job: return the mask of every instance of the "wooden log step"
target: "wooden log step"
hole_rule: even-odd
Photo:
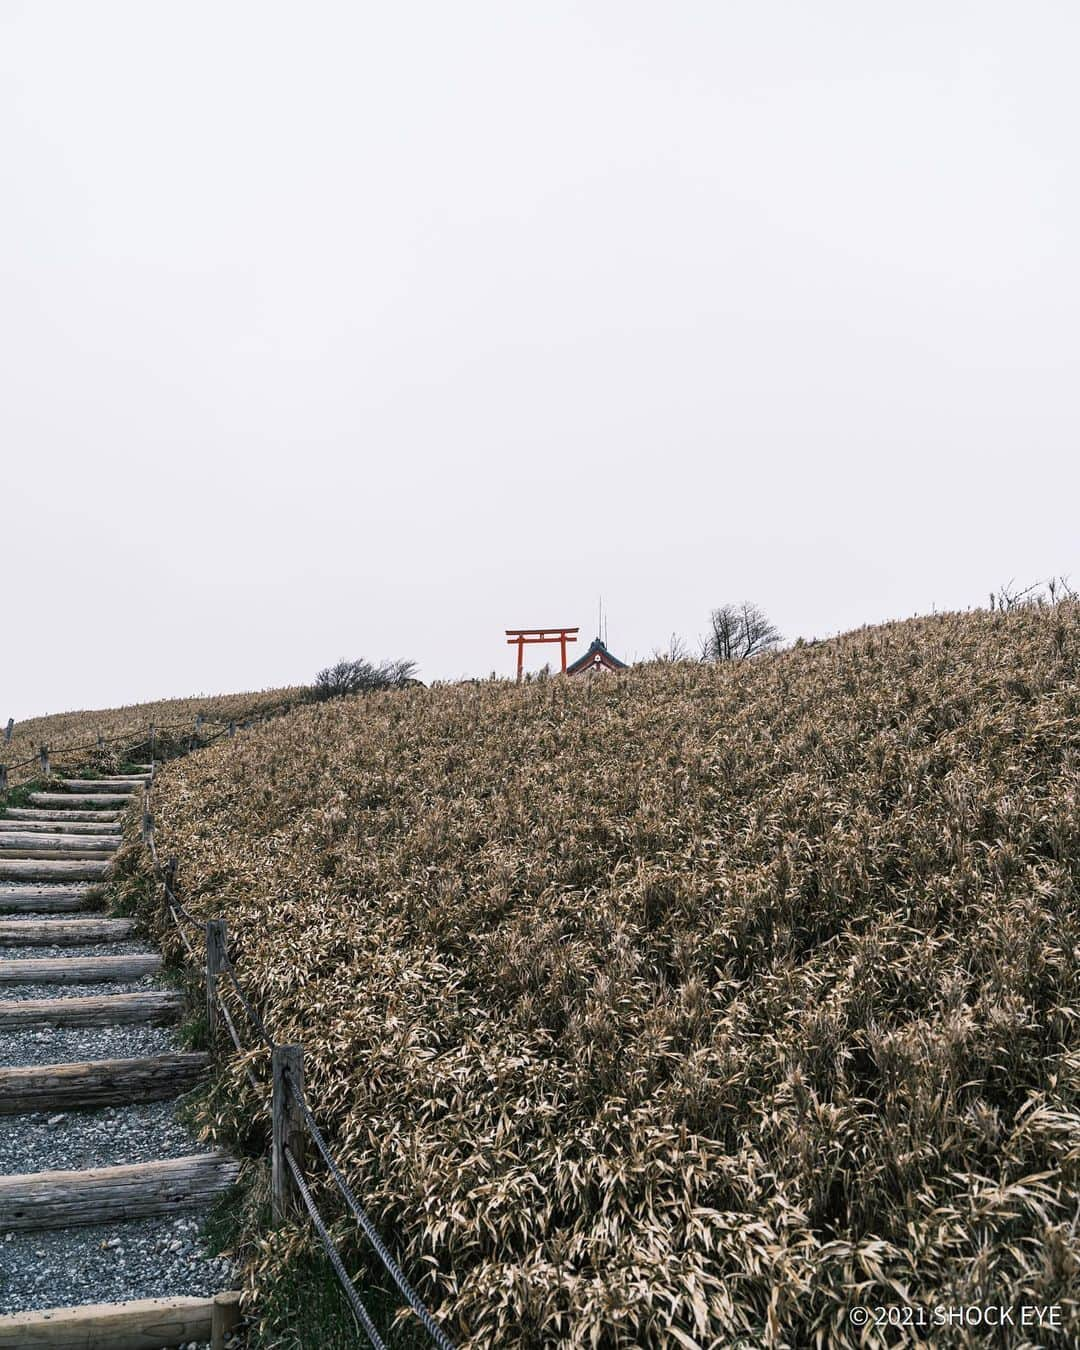
[[[136,980],[157,973],[161,968],[161,956],[155,953],[97,957],[27,958],[0,960],[0,986],[20,984],[91,984],[103,982]]]
[[[64,810],[33,808],[16,808],[8,807],[2,818],[7,820],[71,822],[75,821],[114,825],[121,821],[122,813],[103,810]]]
[[[86,807],[101,806],[116,809],[118,803],[124,803],[128,798],[117,794],[107,793],[66,793],[43,791],[29,793],[29,800],[39,806],[56,808],[68,803],[72,807]]]
[[[226,1335],[240,1322],[240,1292],[228,1291],[209,1299],[187,1296],[176,1296],[29,1311],[0,1316],[0,1350],[167,1350],[187,1344],[211,1343],[215,1350],[224,1345]]]
[[[91,881],[104,879],[110,866],[108,860],[18,859],[7,859],[0,857],[0,881],[25,881],[29,882],[52,881]]]
[[[122,838],[120,822],[110,818],[101,821],[61,820],[23,820],[0,817],[0,835],[11,833],[25,833],[48,837],[52,835],[63,834],[76,835],[82,837],[104,835],[112,836],[118,839]]]
[[[77,911],[91,907],[97,901],[97,888],[83,884],[65,886],[47,885],[0,885],[0,912],[11,912],[56,913]]]
[[[13,1115],[41,1111],[62,1111],[92,1107],[127,1105],[173,1098],[188,1090],[204,1076],[211,1058],[203,1052],[175,1052],[157,1056],[0,1068],[0,1115]]]
[[[47,999],[0,1000],[0,1032],[26,1027],[104,1027],[141,1024],[164,1025],[179,1020],[183,1010],[183,997],[178,993],[166,990],[153,990],[144,992],[96,996]]]
[[[110,778],[94,780],[65,778],[60,780],[60,785],[69,792],[81,793],[124,793],[129,794],[149,780],[148,776],[134,776],[126,778]]]
[[[239,1165],[219,1151],[163,1161],[89,1169],[0,1176],[0,1231],[22,1231],[116,1222],[207,1206],[236,1182]]]
[[[8,850],[21,848],[78,849],[87,850],[91,853],[107,853],[120,846],[120,834],[46,834],[36,833],[32,830],[0,830],[0,849]]]
[[[80,945],[89,943],[123,941],[129,938],[136,928],[135,920],[128,918],[96,918],[60,919],[0,921],[0,946],[51,946]]]

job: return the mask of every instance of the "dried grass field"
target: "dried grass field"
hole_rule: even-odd
[[[13,784],[35,777],[38,767],[32,762],[42,744],[48,747],[51,757],[61,764],[75,747],[93,746],[99,736],[108,742],[120,737],[115,749],[121,752],[146,734],[152,721],[159,731],[159,749],[182,742],[200,714],[210,722],[240,721],[280,710],[309,696],[304,687],[237,694],[172,699],[105,710],[84,710],[40,717],[15,723],[10,744],[0,737],[0,764],[22,766],[10,776]]]
[[[596,683],[462,684],[310,706],[162,769],[156,791],[159,849],[179,854],[184,901],[203,916],[228,917],[238,966],[278,1040],[304,1043],[309,1093],[354,1183],[451,1334],[465,1347],[615,1347],[828,1346],[904,1343],[899,1332],[863,1332],[847,1320],[852,1304],[1060,1304],[1069,1332],[1029,1343],[1075,1345],[1080,1277],[1080,606],[1064,604],[1003,614],[945,615],[889,625],[732,667],[653,663]],[[298,1262],[313,1239],[299,1229],[251,1238],[249,1277],[264,1289]],[[229,1086],[204,1106],[206,1128],[232,1138],[248,1129],[255,1108],[234,1063]],[[932,1344],[958,1344],[961,1333],[937,1332]]]

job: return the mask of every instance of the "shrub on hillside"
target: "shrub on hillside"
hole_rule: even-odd
[[[318,673],[313,687],[318,700],[323,701],[339,697],[388,689],[405,687],[415,682],[416,663],[408,660],[394,660],[375,665],[363,659],[348,661],[342,659],[332,666],[326,667]]]
[[[701,643],[703,660],[722,663],[743,661],[776,648],[781,640],[781,634],[758,605],[745,601],[737,604],[727,603],[711,611],[709,629]]]

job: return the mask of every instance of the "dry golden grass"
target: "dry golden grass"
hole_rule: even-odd
[[[467,1347],[726,1346],[741,1334],[756,1346],[884,1345],[847,1322],[852,1303],[1061,1304],[1074,1345],[1080,1264],[1080,905],[1080,605],[936,617],[871,629],[734,668],[651,665],[598,683],[467,684],[309,707],[164,769],[156,793],[160,848],[180,854],[183,893],[201,914],[228,916],[238,964],[278,1040],[304,1042],[310,1092],[352,1179],[451,1332]],[[263,1240],[248,1274],[268,1282],[307,1238],[288,1233]],[[207,1111],[208,1129],[235,1131],[253,1108],[239,1088]]]
[[[145,735],[152,720],[161,729],[175,724],[190,730],[198,714],[211,721],[243,720],[301,701],[311,695],[304,687],[238,694],[165,700],[112,709],[76,711],[36,718],[16,723],[11,743],[5,743],[0,733],[0,763],[7,765],[20,764],[35,757],[41,745],[48,746],[51,760],[63,764],[65,750],[94,744],[98,738],[130,737],[132,742]],[[12,772],[12,785],[25,781],[36,774],[36,766],[31,764]],[[125,746],[123,739],[118,746],[122,750]]]

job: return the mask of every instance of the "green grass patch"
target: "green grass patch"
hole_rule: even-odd
[[[255,1313],[247,1333],[249,1350],[351,1350],[366,1343],[319,1239],[305,1216],[297,1225],[275,1225],[272,1208],[269,1137],[249,1138],[242,1142],[218,1140],[237,1154],[249,1153],[238,1184],[211,1209],[202,1228],[203,1239],[214,1252],[226,1254],[238,1262],[259,1264],[267,1246],[289,1250],[280,1265],[275,1262],[273,1279],[256,1279],[258,1292]],[[393,1325],[400,1303],[396,1292],[372,1280],[354,1243],[363,1241],[349,1222],[339,1219],[330,1225],[348,1273],[354,1277],[361,1301],[390,1350],[420,1350],[431,1342],[415,1324]],[[221,1083],[198,1088],[184,1098],[180,1118],[194,1128]],[[322,1209],[328,1220],[334,1210]]]
[[[180,1024],[176,1030],[177,1039],[183,1049],[187,1051],[206,1051],[210,1049],[210,1040],[205,1007],[197,1013],[194,1013]]]
[[[321,1252],[296,1258],[261,1292],[259,1325],[250,1333],[249,1345],[260,1350],[355,1350],[356,1345],[365,1343],[330,1263]],[[388,1334],[383,1336],[389,1346],[402,1346],[407,1344]],[[378,1327],[378,1318],[369,1298],[363,1302]]]
[[[5,815],[8,808],[24,808],[32,806],[30,799],[31,793],[40,790],[41,785],[36,781],[11,787],[4,793],[0,794],[0,816]]]
[[[249,1343],[253,1350],[349,1350],[366,1342],[317,1234],[310,1228],[310,1246],[288,1258],[272,1280],[261,1286],[258,1325],[251,1330]],[[389,1350],[420,1350],[431,1345],[428,1337],[415,1321],[394,1324],[401,1300],[395,1291],[366,1279],[362,1267],[358,1270],[356,1257],[343,1244],[339,1246],[347,1273],[353,1277],[360,1300]]]
[[[364,1343],[334,1273],[324,1254],[304,1251],[288,1264],[285,1271],[259,1290],[254,1326],[249,1328],[247,1345],[253,1350],[350,1350]],[[265,1158],[247,1163],[238,1184],[213,1206],[202,1227],[202,1237],[211,1250],[241,1259],[250,1252],[255,1238],[274,1230],[269,1163]],[[190,1098],[184,1103],[190,1124],[192,1108]],[[387,1342],[404,1347],[406,1342]]]
[[[259,1175],[259,1170],[248,1167],[242,1174],[237,1184],[215,1202],[205,1219],[201,1230],[203,1238],[213,1251],[220,1253],[230,1252],[242,1242],[245,1228],[254,1219],[259,1222],[269,1222],[270,1214],[269,1181]],[[187,1124],[191,1123],[182,1113],[178,1113]]]

